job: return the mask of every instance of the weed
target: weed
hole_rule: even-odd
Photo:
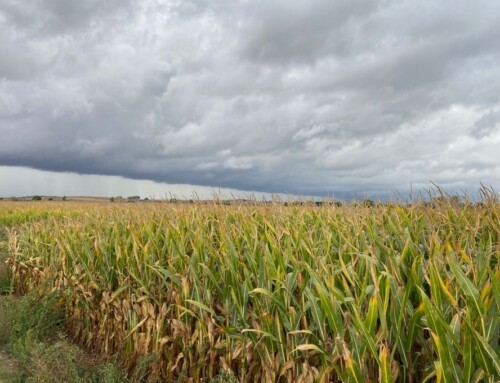
[[[127,376],[123,369],[115,362],[107,362],[102,368],[98,376],[98,383],[129,383]]]
[[[14,320],[15,312],[15,307],[16,303],[15,299],[11,296],[0,296],[0,346],[8,344],[11,338],[12,329]]]
[[[222,370],[216,377],[210,380],[210,383],[238,383],[238,381],[236,377],[232,371],[230,370]]]
[[[37,292],[32,292],[21,299],[17,302],[12,325],[12,338],[18,340],[24,338],[26,334],[30,333],[30,337],[33,337],[38,340],[45,340],[55,336],[62,330],[63,320],[63,311],[56,306],[59,298],[56,293],[49,295],[40,297]]]
[[[28,377],[25,383],[53,383],[57,382],[78,383],[84,383],[79,373],[76,362],[80,350],[76,347],[63,340],[50,345],[40,342],[36,342],[30,351],[29,355],[30,359],[28,365],[29,366]]]

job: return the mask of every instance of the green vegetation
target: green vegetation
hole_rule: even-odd
[[[11,219],[16,213],[0,206],[0,220],[25,223],[9,236],[13,256],[9,262],[17,293],[38,292],[65,313],[65,328],[84,348],[117,359],[131,370],[136,367],[135,379],[155,381],[184,381],[188,376],[195,381],[341,382],[496,382],[500,377],[499,338],[500,268],[498,262],[500,226],[500,206],[496,195],[486,193],[481,205],[446,199],[409,205],[353,204],[256,205],[114,204],[107,205],[45,204],[17,212],[26,219]],[[99,377],[120,372],[110,364]],[[47,349],[37,355],[50,355]]]

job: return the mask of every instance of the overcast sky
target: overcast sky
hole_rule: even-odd
[[[1,195],[29,194],[29,179],[40,179],[32,187],[66,195],[79,184],[83,194],[101,194],[108,190],[126,195],[153,183],[128,179],[294,194],[384,193],[428,186],[431,180],[451,190],[478,189],[480,181],[500,190],[500,1],[494,0],[460,1],[264,0],[260,1],[64,0],[0,0],[0,167]],[[124,178],[80,177],[76,174],[119,176]],[[120,178],[122,193],[108,187]],[[207,190],[183,185],[184,190]]]

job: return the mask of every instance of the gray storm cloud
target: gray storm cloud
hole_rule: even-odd
[[[404,189],[410,184],[427,185],[429,180],[457,189],[476,188],[480,182],[500,186],[500,3],[494,1],[423,1],[419,2],[314,1],[91,1],[39,0],[27,2],[0,0],[0,165],[33,167],[38,169],[93,174],[271,192],[315,194],[382,191]]]

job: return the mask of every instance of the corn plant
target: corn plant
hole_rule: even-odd
[[[9,261],[17,292],[24,293],[36,287],[60,291],[68,320],[68,329],[74,339],[89,349],[111,356],[118,355],[131,370],[146,355],[154,355],[149,378],[167,382],[182,379],[207,382],[227,372],[242,382],[493,382],[500,378],[499,336],[500,270],[499,264],[500,206],[494,193],[485,192],[481,204],[444,198],[429,203],[364,205],[354,204],[256,204],[170,204],[166,203],[97,205],[67,204],[54,211],[52,206],[39,205],[35,213],[25,209],[18,213],[45,218],[21,220],[25,223],[10,232],[10,247],[13,255]],[[17,212],[0,210],[0,220]]]

